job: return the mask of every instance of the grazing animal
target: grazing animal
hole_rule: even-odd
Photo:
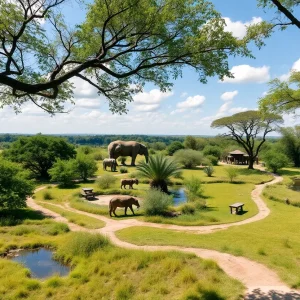
[[[121,190],[124,185],[124,189],[126,189],[126,185],[129,185],[129,189],[133,189],[133,184],[137,184],[137,186],[139,182],[138,179],[134,178],[135,179],[121,179]]]
[[[110,217],[112,217],[112,213],[116,216],[117,216],[115,212],[117,207],[124,207],[125,209],[125,216],[127,216],[127,212],[128,206],[134,215],[134,211],[133,210],[132,205],[136,205],[139,209],[140,206],[139,203],[137,199],[131,196],[116,196],[111,199],[109,203],[109,209]]]
[[[105,158],[103,161],[103,168],[106,172],[106,167],[111,167],[111,171],[116,171],[116,167],[117,163],[116,164],[116,159]]]

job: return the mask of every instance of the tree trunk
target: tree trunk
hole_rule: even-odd
[[[248,169],[254,169],[254,164],[255,158],[251,157],[249,157],[249,162]]]
[[[169,193],[166,181],[162,180],[158,181],[153,180],[150,184],[151,188],[155,188],[161,191],[162,192],[169,194]]]

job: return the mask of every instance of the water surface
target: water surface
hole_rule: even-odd
[[[180,188],[175,188],[171,190],[172,194],[174,195],[173,200],[174,205],[177,206],[187,202],[187,199],[185,189],[184,187],[178,187]]]
[[[46,278],[51,276],[55,274],[62,276],[64,276],[68,274],[70,270],[70,267],[64,265],[57,261],[52,258],[53,250],[42,248],[35,250],[22,250],[17,252],[16,256],[11,257],[11,260],[24,264],[31,272],[32,277],[39,278]]]

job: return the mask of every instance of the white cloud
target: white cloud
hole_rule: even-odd
[[[192,97],[191,96],[186,99],[185,101],[177,103],[177,105],[176,105],[178,109],[184,109],[195,108],[200,106],[204,103],[205,99],[205,97],[201,95],[197,95]]]
[[[77,77],[70,79],[74,86],[74,98],[94,98],[99,97],[97,91],[97,89],[87,82]]]
[[[135,106],[135,110],[138,111],[142,111],[147,112],[154,111],[158,109],[160,105],[158,104],[141,104],[143,105],[139,105]]]
[[[224,101],[232,101],[235,96],[238,95],[238,91],[236,90],[231,92],[226,92],[222,94],[220,98]]]
[[[85,108],[86,109],[90,109],[99,108],[100,106],[100,100],[98,99],[80,98],[82,99],[76,100],[75,105],[75,107]]]
[[[232,35],[240,39],[241,39],[246,35],[247,29],[248,26],[251,25],[259,23],[263,21],[261,17],[252,17],[252,20],[244,23],[240,21],[233,22],[230,18],[226,17],[224,17],[224,19],[226,23],[225,31],[230,32],[232,32]]]
[[[230,113],[235,114],[240,112],[244,112],[250,109],[243,107],[233,107],[235,108],[231,108],[229,111]]]
[[[269,71],[270,67],[268,66],[256,67],[252,67],[248,65],[237,65],[239,66],[235,66],[229,71],[233,74],[234,78],[224,77],[223,81],[219,82],[226,83],[262,83],[266,82],[270,80],[270,76]]]
[[[291,71],[300,71],[300,59],[297,60],[297,61],[293,63],[292,67],[289,73],[281,75],[279,78],[281,81],[285,81],[288,80],[289,76],[291,75]]]
[[[154,89],[149,92],[142,92],[137,94],[133,96],[134,102],[136,104],[155,104],[159,103],[164,99],[169,97],[173,95],[173,91],[163,92],[157,89]]]
[[[189,94],[186,92],[182,92],[184,93],[181,93],[180,97],[183,98],[184,98]]]
[[[229,108],[232,103],[233,102],[227,102],[225,103],[219,108],[218,113],[223,113],[227,112]]]

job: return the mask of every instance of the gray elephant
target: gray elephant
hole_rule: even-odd
[[[148,150],[146,146],[140,143],[133,141],[123,141],[117,140],[119,141],[114,141],[109,144],[108,147],[108,153],[110,158],[113,158],[117,160],[118,157],[123,156],[131,156],[132,158],[131,165],[135,167],[135,161],[138,154],[140,155],[144,155],[147,163],[148,163],[148,156],[149,158]]]
[[[117,164],[115,159],[113,159],[105,158],[103,161],[103,170],[107,171],[106,170],[106,167],[111,167],[111,171],[113,172],[116,171],[116,166]]]

